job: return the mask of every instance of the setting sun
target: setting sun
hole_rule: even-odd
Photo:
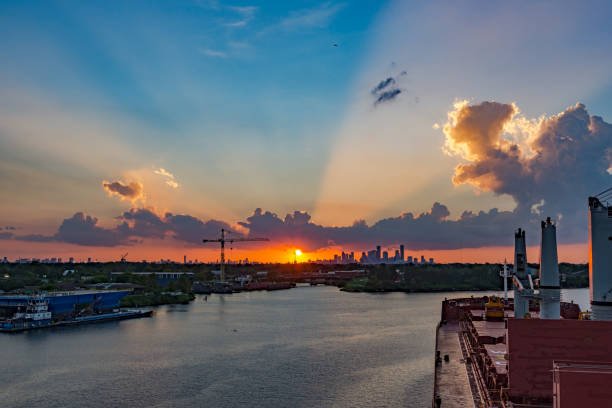
[[[302,254],[301,250],[297,249],[295,252],[296,257],[297,256],[301,256]]]

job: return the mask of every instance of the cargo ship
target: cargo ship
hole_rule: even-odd
[[[120,305],[120,300],[132,292],[127,290],[109,291],[89,290],[82,291],[45,293],[34,295],[6,295],[0,296],[0,332],[15,332],[41,328],[76,325],[114,320],[119,320],[142,317],[150,317],[153,311],[144,309],[133,309],[121,310]]]
[[[504,296],[492,296],[446,299],[442,303],[441,317],[436,332],[434,380],[432,407],[519,408],[531,408],[612,407],[612,206],[606,201],[612,198],[612,188],[588,199],[589,215],[589,281],[591,311],[581,311],[577,304],[560,302],[560,293],[555,224],[549,218],[541,223],[540,269],[537,275],[528,269],[526,255],[525,232],[519,228],[515,233],[515,249],[514,262],[510,276],[505,265],[503,276],[511,279],[515,298],[508,298],[506,282]]]

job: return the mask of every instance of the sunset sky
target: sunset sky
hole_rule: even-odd
[[[232,2],[193,0],[189,1],[69,2],[1,2],[0,7],[0,230],[0,257],[68,257],[116,260],[127,251],[129,261],[189,258],[210,261],[218,259],[218,248],[201,244],[202,238],[214,238],[223,226],[238,236],[270,237],[269,243],[235,245],[228,256],[261,261],[293,261],[295,249],[302,249],[301,260],[329,257],[343,249],[360,253],[379,245],[391,252],[403,243],[409,255],[424,255],[442,262],[499,262],[512,258],[513,229],[526,228],[529,262],[539,261],[539,221],[549,215],[558,223],[559,260],[582,262],[587,260],[587,197],[612,186],[612,5],[607,1],[570,2],[554,1],[483,2],[461,1],[350,1]]]

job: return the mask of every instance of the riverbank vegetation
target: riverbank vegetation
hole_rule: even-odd
[[[34,262],[30,263],[0,263],[0,291],[7,292],[35,293],[39,291],[72,290],[99,283],[130,283],[139,286],[135,294],[128,296],[125,301],[126,305],[154,305],[166,303],[184,303],[185,297],[171,299],[161,293],[180,292],[189,296],[192,292],[191,281],[186,276],[165,286],[160,286],[154,275],[141,275],[134,272],[190,272],[194,274],[194,280],[209,281],[215,277],[213,271],[219,269],[219,264],[181,264],[177,263],[161,264],[124,262],[63,264],[59,263],[51,264]],[[416,292],[490,290],[500,290],[504,286],[499,273],[504,265],[498,264],[432,264],[424,265],[402,264],[373,265],[347,264],[340,265],[308,263],[292,264],[254,264],[232,265],[227,268],[228,279],[238,276],[255,276],[265,270],[265,280],[279,281],[296,278],[310,272],[322,274],[342,270],[365,270],[368,278],[359,278],[346,284],[343,290],[373,292],[395,291]],[[588,287],[588,265],[561,263],[559,267],[561,287],[571,288]],[[529,264],[531,271],[537,276],[539,265]],[[122,272],[119,276],[110,272]]]
[[[503,280],[500,275],[503,265],[495,264],[435,264],[433,265],[378,265],[370,267],[367,277],[354,279],[346,284],[341,290],[352,292],[384,292],[393,291],[416,292],[460,291],[503,290]],[[588,265],[561,263],[559,266],[561,287],[572,288],[588,287]],[[534,264],[529,267],[536,276],[538,272],[538,265]]]

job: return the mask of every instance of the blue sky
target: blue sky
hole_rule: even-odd
[[[448,206],[452,218],[466,210],[513,209],[518,204],[509,192],[478,189],[472,184],[453,185],[452,176],[462,157],[442,152],[446,137],[442,129],[456,100],[514,102],[526,121],[557,114],[582,101],[590,114],[612,121],[612,29],[609,21],[612,5],[604,1],[573,2],[545,1],[497,2],[447,1],[355,1],[231,2],[194,0],[145,2],[1,2],[0,7],[0,145],[0,189],[13,192],[2,204],[3,219],[27,232],[52,233],[62,220],[79,211],[99,217],[101,225],[113,225],[116,216],[136,204],[107,194],[102,182],[141,183],[143,190],[138,206],[234,222],[245,219],[258,207],[282,214],[298,210],[310,212],[313,221],[326,225],[349,225],[357,218],[372,222],[406,212],[428,211],[436,200]],[[374,86],[391,77],[398,93],[384,103],[375,104]],[[173,176],[174,188],[155,171],[162,168]]]

